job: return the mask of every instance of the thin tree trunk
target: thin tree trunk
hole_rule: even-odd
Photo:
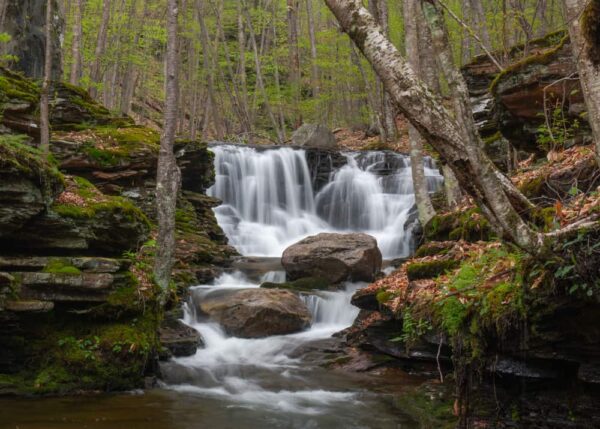
[[[72,58],[72,62],[69,82],[73,85],[78,85],[81,77],[82,67],[82,42],[83,38],[82,29],[83,0],[75,0],[73,29],[72,48],[71,52]]]
[[[435,215],[435,210],[432,205],[428,190],[427,182],[425,174],[423,154],[423,140],[421,136],[414,126],[409,123],[409,136],[411,168],[415,198],[418,212],[418,217],[421,225],[426,225]],[[422,14],[418,0],[404,0],[405,32],[405,42],[408,61],[415,73],[423,78],[426,64],[422,64],[420,53],[423,54],[420,48],[424,47],[424,38],[425,29],[422,23]],[[429,82],[430,86],[434,82]]]
[[[111,0],[103,0],[103,10],[102,17],[98,33],[97,41],[94,56],[95,57],[90,70],[90,86],[89,90],[90,94],[93,98],[97,98],[98,90],[97,85],[101,79],[101,70],[102,60],[106,47],[111,8]]]
[[[474,17],[474,21],[476,24],[477,33],[483,44],[486,49],[491,50],[492,48],[491,38],[489,33],[484,5],[482,0],[470,0],[471,4],[471,10]]]
[[[254,56],[256,75],[256,82],[264,102],[265,108],[270,119],[277,137],[279,144],[284,144],[285,138],[273,113],[264,84],[260,55],[256,41],[256,37],[248,10],[246,4],[244,3],[244,10]]]
[[[157,250],[155,259],[154,272],[156,282],[163,289],[163,303],[165,299],[170,280],[175,248],[175,216],[177,196],[179,190],[180,174],[176,161],[173,149],[177,122],[178,104],[178,47],[177,24],[178,0],[167,0],[167,43],[166,66],[166,93],[163,134],[162,134],[158,161],[156,191],[158,229],[157,242]]]
[[[40,146],[44,153],[49,153],[50,143],[49,103],[50,82],[52,70],[52,19],[53,15],[52,4],[53,0],[47,0],[46,7],[45,38],[44,74],[40,99]]]
[[[501,179],[496,168],[483,152],[480,138],[474,126],[472,115],[466,117],[462,109],[463,97],[468,97],[468,92],[461,95],[462,87],[456,83],[457,71],[447,77],[454,93],[459,93],[458,101],[461,105],[455,107],[457,119],[453,118],[443,105],[440,98],[434,95],[416,76],[406,61],[397,50],[381,32],[374,19],[362,5],[360,0],[326,0],[327,5],[332,11],[343,28],[350,36],[368,59],[384,83],[397,107],[428,142],[452,168],[460,184],[484,210],[491,224],[498,226],[505,236],[524,249],[533,253],[539,253],[546,250],[542,235],[532,230],[521,216],[509,197],[518,192],[514,186]],[[435,5],[425,3],[426,10],[425,14],[429,21],[438,21],[440,17],[437,9],[428,10]],[[440,22],[435,22],[432,26],[432,34],[434,42],[440,37],[439,30]],[[447,61],[440,61],[445,72],[448,65]]]
[[[311,77],[312,95],[313,99],[318,99],[320,90],[319,85],[319,70],[317,62],[317,44],[315,30],[315,25],[313,13],[313,0],[306,0],[306,6],[308,25],[308,31],[310,44],[311,64]]]
[[[299,0],[287,0],[288,43],[289,55],[289,71],[293,108],[292,106],[294,128],[299,127],[302,123],[302,117],[300,107],[301,78],[300,71],[300,59],[298,41],[298,16]]]
[[[144,21],[145,21],[148,15],[148,4],[147,0],[143,0],[143,11],[142,18],[137,27],[133,42],[133,50],[130,50],[128,54],[128,59],[124,76],[121,94],[120,107],[120,111],[123,115],[127,115],[130,113],[132,100],[134,95],[137,78],[136,68],[131,58],[131,57],[138,48],[140,37],[143,30]],[[131,13],[136,16],[136,6],[137,0],[132,0]]]
[[[569,26],[569,31],[573,52],[576,62],[582,89],[587,108],[587,118],[592,128],[596,149],[596,158],[600,165],[600,33],[599,26],[600,0],[590,0],[586,10],[587,0],[564,0],[565,12]],[[584,28],[582,24],[582,13],[587,16],[588,27],[595,28],[591,34],[584,34]]]

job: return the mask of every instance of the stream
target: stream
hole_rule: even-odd
[[[242,268],[222,274],[210,284],[191,287],[190,300],[184,306],[184,322],[201,333],[204,343],[192,356],[172,359],[161,364],[162,379],[157,388],[118,394],[35,399],[0,399],[0,428],[40,429],[67,428],[155,429],[234,428],[262,429],[267,428],[322,428],[415,429],[421,426],[394,403],[395,399],[424,381],[397,369],[384,369],[366,374],[335,370],[330,363],[341,357],[341,340],[335,334],[351,326],[359,311],[350,304],[352,294],[367,283],[347,283],[337,291],[321,291],[301,296],[313,317],[310,328],[300,333],[255,339],[244,339],[226,335],[221,327],[196,314],[196,303],[215,291],[225,288],[256,288],[264,281],[281,282],[286,280],[278,259],[287,246],[307,236],[320,232],[366,232],[376,237],[385,259],[405,257],[413,250],[414,201],[409,160],[406,156],[389,152],[345,153],[345,165],[331,170],[329,182],[317,190],[304,151],[285,148],[260,151],[252,148],[222,145],[211,148],[215,154],[216,182],[207,193],[222,200],[224,204],[215,209],[217,219],[233,246],[246,258]],[[441,185],[442,179],[432,160],[426,159],[426,171],[431,193]]]

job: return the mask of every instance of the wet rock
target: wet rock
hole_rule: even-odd
[[[298,291],[305,291],[324,290],[329,289],[331,285],[327,280],[320,278],[306,277],[294,281],[281,283],[271,282],[263,282],[260,287],[263,288],[274,289],[272,288],[286,289]]]
[[[296,294],[286,290],[254,288],[252,289],[228,289],[213,291],[198,299],[197,307],[200,313],[219,323],[230,335],[246,338],[259,338],[274,335],[283,335],[298,332],[308,327],[311,322],[311,316],[305,304]]]
[[[317,124],[304,124],[295,131],[292,136],[292,143],[294,146],[305,147],[310,147],[324,149],[335,149],[337,146],[335,136],[325,125]]]
[[[351,300],[351,304],[361,309],[365,310],[376,311],[380,309],[380,305],[377,299],[377,295],[378,291],[370,288],[364,288],[359,290],[352,296]]]
[[[352,234],[322,233],[314,236],[308,237],[289,247],[284,252],[282,258],[282,264],[287,273],[289,281],[307,277],[313,277],[325,279],[331,283],[339,283],[347,280],[356,281],[372,281],[380,271],[382,262],[382,256],[375,239],[369,235],[360,233]]]
[[[165,349],[160,358],[164,360],[172,357],[181,357],[190,356],[196,353],[197,348],[202,345],[202,338],[198,332],[170,314],[167,314],[159,330],[159,338],[161,344]]]

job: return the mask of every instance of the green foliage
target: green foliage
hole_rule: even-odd
[[[15,56],[10,54],[1,54],[0,57],[0,66],[5,66],[9,63],[18,61],[18,57]],[[2,32],[0,34],[0,48],[4,45],[8,43],[12,40],[12,38],[8,33]]]
[[[537,134],[537,144],[543,149],[547,151],[555,150],[563,150],[567,141],[575,136],[579,128],[579,120],[570,120],[566,115],[562,105],[557,105],[548,116],[543,124],[538,127]]]
[[[43,271],[49,273],[57,274],[74,275],[81,275],[81,270],[74,266],[70,264],[67,259],[57,258],[52,258],[44,268]]]

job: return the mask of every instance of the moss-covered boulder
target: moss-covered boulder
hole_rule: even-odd
[[[473,208],[468,210],[449,212],[438,214],[431,219],[424,228],[424,235],[427,240],[432,241],[463,240],[473,242],[481,240],[487,241],[493,236],[493,232],[487,220],[483,216],[478,208]]]
[[[61,130],[78,129],[100,125],[123,126],[131,126],[134,122],[129,118],[115,117],[104,107],[92,99],[84,89],[62,82],[53,82],[52,87],[50,105],[50,120],[53,131]],[[40,83],[3,67],[0,67],[0,108],[2,112],[1,123],[14,131],[21,132],[36,138],[39,136],[39,117]]]
[[[68,177],[66,189],[49,208],[46,212],[32,220],[24,229],[13,230],[0,239],[0,250],[5,254],[28,252],[52,254],[56,253],[111,256],[121,256],[123,252],[135,250],[146,240],[150,229],[150,224],[143,212],[126,199],[118,197],[110,197],[100,193],[96,188],[84,179]]]
[[[429,279],[434,278],[448,271],[452,270],[460,265],[460,261],[449,259],[430,259],[432,260],[410,262],[406,264],[407,275],[409,280]]]

